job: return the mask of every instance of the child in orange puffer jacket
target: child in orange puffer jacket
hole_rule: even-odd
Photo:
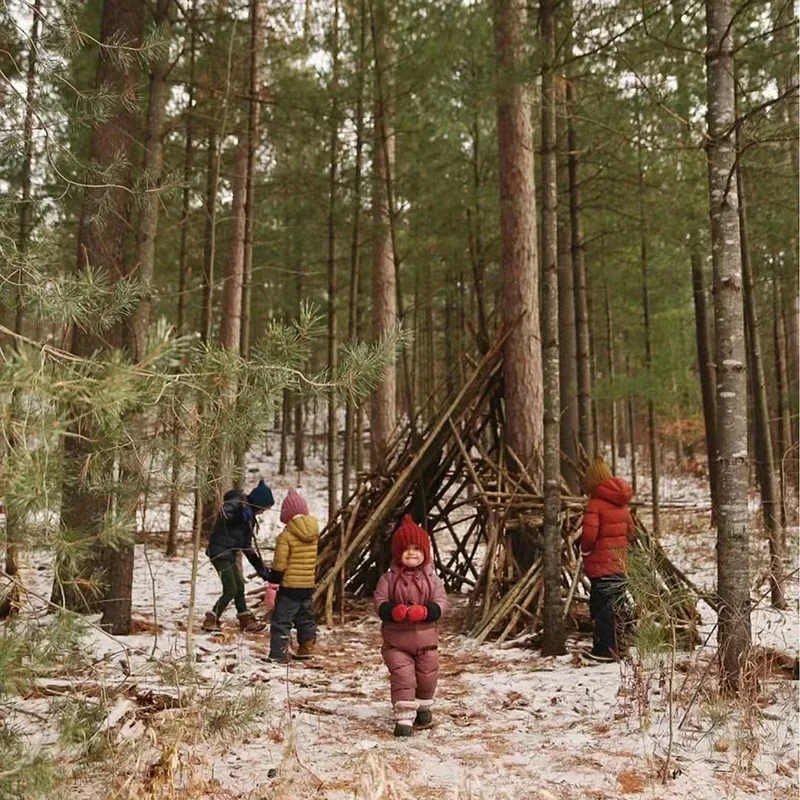
[[[584,490],[591,496],[584,510],[581,544],[585,572],[591,583],[590,600],[590,614],[594,625],[593,648],[587,656],[596,661],[614,661],[619,657],[621,648],[616,636],[621,627],[622,610],[625,602],[625,589],[627,570],[627,548],[634,535],[634,526],[628,503],[632,497],[631,487],[623,479],[613,476],[609,467],[601,457],[595,457],[584,477]]]

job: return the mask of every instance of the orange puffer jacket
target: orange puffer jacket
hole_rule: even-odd
[[[632,496],[632,489],[622,478],[612,477],[605,480],[597,486],[585,508],[581,540],[581,551],[584,557],[585,574],[590,578],[597,578],[618,574],[627,574],[627,545],[633,535],[634,527],[628,504]]]

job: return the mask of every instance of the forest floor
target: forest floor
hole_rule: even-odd
[[[86,658],[79,670],[53,676],[9,711],[16,728],[26,734],[30,749],[55,754],[63,771],[62,787],[69,798],[215,798],[343,800],[347,798],[497,798],[501,800],[603,800],[622,797],[724,799],[798,797],[798,687],[771,657],[772,651],[798,656],[798,576],[792,580],[790,611],[774,612],[762,599],[752,618],[759,687],[740,700],[726,700],[716,692],[714,613],[701,603],[703,645],[688,653],[638,654],[619,664],[586,667],[576,655],[587,639],[571,634],[566,657],[543,658],[533,649],[476,644],[459,633],[466,598],[452,597],[452,611],[442,626],[440,687],[433,728],[405,741],[393,739],[387,676],[380,657],[380,625],[365,602],[348,609],[345,625],[320,629],[318,654],[312,662],[281,666],[267,663],[268,635],[239,636],[230,610],[222,636],[194,635],[195,661],[187,668],[184,625],[189,602],[190,546],[184,541],[178,558],[164,559],[159,515],[153,514],[137,547],[134,593],[135,636],[115,638],[91,627],[84,644]],[[701,585],[711,588],[714,578],[714,535],[705,512],[681,511],[664,514],[662,540],[669,555]],[[25,618],[42,616],[52,576],[47,562],[32,558],[22,571],[30,593]],[[324,522],[325,474],[313,465],[301,478],[311,509]],[[64,744],[64,703],[94,710],[94,724]],[[203,614],[218,593],[218,580],[207,559],[201,558],[196,617]],[[262,472],[279,500],[295,480],[275,477],[272,460],[262,457],[250,473],[256,480]],[[671,476],[683,499],[702,496],[702,485],[682,476]],[[260,538],[271,543],[281,526],[274,511],[263,522]],[[763,575],[767,545],[760,540],[753,542],[754,575]],[[797,562],[797,531],[792,530],[793,564]]]

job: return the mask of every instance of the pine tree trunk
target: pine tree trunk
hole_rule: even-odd
[[[712,525],[716,523],[717,511],[717,469],[716,418],[715,371],[710,350],[708,327],[708,312],[701,256],[696,236],[692,234],[690,242],[690,254],[694,304],[698,367],[701,389],[705,427],[705,436],[712,510]]]
[[[219,334],[220,345],[224,350],[238,354],[241,340],[243,271],[244,267],[245,207],[248,147],[246,135],[239,135],[234,168],[233,192],[231,212],[231,230],[225,272]],[[221,437],[215,448],[214,462],[209,469],[214,489],[205,496],[203,502],[203,523],[202,534],[205,540],[210,535],[217,509],[221,504],[221,496],[234,479],[235,454]],[[218,389],[224,405],[234,404],[237,387],[229,378]]]
[[[568,165],[570,209],[571,255],[572,262],[576,336],[576,371],[578,407],[578,437],[580,449],[579,456],[580,460],[589,460],[593,456],[592,435],[592,403],[590,345],[590,332],[586,280],[585,253],[583,234],[583,218],[578,173],[579,166],[577,136],[575,125],[575,86],[570,80],[566,87],[566,99],[568,123]]]
[[[741,278],[742,271],[735,167],[736,151],[733,135],[735,123],[733,52],[734,34],[731,0],[706,0],[707,24],[707,48],[706,52],[708,103],[707,155],[715,306],[715,359],[717,367],[718,512],[717,572],[720,602],[718,642],[721,661],[721,684],[725,689],[739,689],[742,667],[750,645],[749,517],[747,503],[747,477],[748,467],[746,406],[747,386],[744,341],[744,321]]]
[[[782,299],[779,279],[774,273],[772,278],[773,300],[773,340],[777,403],[777,434],[778,451],[776,455],[776,467],[780,473],[781,524],[785,528],[787,521],[787,500],[793,484],[792,480],[795,476],[791,474],[792,457],[787,455],[791,440],[791,432],[786,394],[786,374],[785,341],[781,317]]]
[[[359,0],[359,40],[356,77],[357,85],[356,117],[355,121],[356,131],[353,198],[353,224],[350,254],[350,276],[348,336],[350,342],[356,341],[359,315],[358,306],[360,278],[360,246],[362,205],[362,169],[364,126],[364,78],[366,54],[366,0]],[[357,413],[354,402],[348,398],[346,409],[344,442],[345,446],[342,473],[342,505],[346,503],[350,494],[351,475],[360,443],[356,439],[356,419]]]
[[[251,334],[251,325],[252,277],[255,223],[255,178],[256,152],[260,131],[260,103],[262,37],[261,0],[249,0],[250,12],[250,46],[249,59],[247,155],[245,207],[244,212],[245,220],[240,339],[239,350],[244,359],[249,358]],[[244,472],[244,454],[239,454],[239,469]]]
[[[787,375],[789,391],[789,396],[793,403],[790,407],[791,431],[791,441],[794,449],[795,473],[797,470],[797,454],[800,447],[800,436],[798,432],[800,425],[800,410],[798,402],[800,395],[800,338],[798,334],[800,323],[800,297],[796,278],[790,283],[788,309],[784,318],[785,335],[788,353],[787,364]]]
[[[497,81],[497,128],[499,159],[502,288],[504,322],[513,327],[504,346],[504,387],[507,443],[531,475],[541,475],[541,462],[536,460],[542,452],[543,432],[543,405],[541,343],[538,304],[538,278],[533,153],[531,88],[519,78],[526,55],[527,10],[524,0],[494,0],[494,26]]]
[[[305,420],[306,416],[303,398],[298,394],[292,393],[292,397],[294,412],[294,460],[295,468],[300,472],[305,471]],[[316,449],[316,404],[315,402],[312,418],[312,456]]]
[[[389,81],[388,11],[385,0],[376,0],[370,3],[372,13],[373,45],[375,51],[376,87],[374,122],[372,185],[373,246],[372,259],[373,324],[372,335],[374,340],[378,341],[393,334],[397,323],[397,288],[394,255],[391,238],[391,210],[389,190],[394,163],[395,143],[392,116],[393,105]],[[396,365],[393,357],[385,367],[381,381],[372,396],[370,419],[371,457],[373,469],[384,472],[387,447],[396,423]]]
[[[482,231],[482,209],[480,199],[481,177],[480,119],[477,111],[472,124],[471,159],[473,198],[472,208],[467,210],[469,229],[469,249],[473,280],[474,296],[476,307],[477,326],[477,343],[479,352],[484,353],[489,349],[490,342],[484,292],[485,261]]]
[[[144,145],[143,181],[145,194],[140,211],[136,234],[136,264],[132,272],[142,282],[149,284],[153,277],[160,205],[159,190],[163,169],[163,131],[166,114],[168,57],[164,56],[153,61],[150,75],[149,100]],[[130,542],[118,546],[115,553],[106,551],[106,593],[103,604],[102,626],[121,633],[129,632],[131,623],[131,601],[134,555],[134,543]],[[151,309],[151,297],[149,293],[143,297],[130,317],[123,325],[123,343],[132,361],[138,362],[145,356]],[[165,28],[169,25],[170,6],[171,0],[158,0],[154,18],[156,24]],[[121,468],[121,482],[130,488],[138,486],[138,474]],[[141,413],[128,423],[139,427],[143,421]]]
[[[226,263],[220,324],[220,344],[225,350],[239,352],[241,337],[242,311],[242,295],[244,260],[244,242],[246,225],[245,208],[247,179],[248,145],[247,135],[239,135],[234,168],[233,191],[231,211],[231,229],[228,254]]]
[[[637,464],[637,456],[635,430],[635,419],[633,394],[629,392],[627,396],[627,419],[629,436],[631,471],[631,484],[633,495],[637,495],[638,487]],[[625,337],[625,366],[627,377],[631,379],[632,373],[627,337]]]
[[[89,159],[97,168],[111,171],[113,188],[104,189],[88,186],[84,192],[79,224],[77,266],[79,271],[90,268],[102,272],[113,282],[126,275],[125,256],[127,234],[130,228],[132,169],[134,145],[140,134],[138,117],[130,102],[138,90],[139,69],[137,61],[119,60],[112,46],[140,47],[144,28],[144,5],[136,0],[103,0],[100,42],[111,47],[100,47],[95,86],[107,88],[119,99],[112,113],[91,125]],[[79,539],[95,544],[92,556],[82,569],[83,576],[97,577],[103,587],[94,597],[85,596],[74,575],[63,575],[57,567],[53,590],[54,601],[76,611],[104,610],[104,623],[115,636],[130,633],[130,617],[133,558],[129,549],[121,559],[115,549],[97,544],[98,535],[103,530],[105,513],[111,506],[111,498],[92,490],[81,473],[90,461],[95,469],[112,466],[91,445],[94,436],[86,421],[79,421],[65,443],[66,466],[61,515],[61,525]],[[72,331],[71,353],[86,357],[121,343],[120,331],[116,331],[101,338],[77,328]]]
[[[543,314],[542,335],[544,398],[543,437],[544,533],[543,576],[544,596],[542,656],[561,655],[566,652],[561,581],[562,560],[560,446],[560,413],[558,288],[558,232],[557,209],[558,204],[556,111],[557,107],[554,67],[556,52],[556,30],[552,0],[541,0],[540,9],[544,60],[542,82],[542,231],[543,286],[542,307]]]
[[[337,353],[336,302],[337,298],[336,277],[336,204],[338,161],[338,134],[339,50],[339,0],[334,0],[334,6],[331,33],[332,66],[331,81],[330,157],[329,172],[328,241],[328,369],[332,377],[336,375],[337,365]],[[337,509],[337,449],[338,431],[336,393],[332,388],[328,394],[328,428],[327,432],[328,446],[327,450],[328,472],[328,518],[333,519]]]
[[[179,336],[185,334],[186,300],[186,291],[191,269],[188,254],[188,242],[191,193],[190,188],[194,148],[193,134],[196,55],[196,7],[194,1],[190,11],[189,21],[190,31],[189,56],[188,102],[186,110],[182,205],[180,221],[179,272],[179,289],[178,293],[176,330]],[[179,453],[181,423],[176,420],[173,425],[173,455],[171,468],[169,524],[165,554],[168,559],[177,555],[177,542],[180,520],[180,510],[181,494],[180,489],[181,459]]]
[[[590,378],[590,386],[595,386],[597,378],[597,368],[596,345],[597,338],[595,328],[595,321],[597,317],[594,313],[591,300],[592,296],[592,287],[587,275],[587,283],[586,290],[589,327]],[[592,452],[596,454],[600,454],[599,423],[598,404],[592,392],[591,401],[592,445]]]
[[[565,88],[567,84],[562,81],[558,87],[559,109],[557,128],[559,135],[558,183],[560,199],[558,208],[559,348],[560,399],[561,407],[560,437],[562,456],[561,473],[571,491],[577,494],[580,490],[579,424],[577,390],[577,348],[575,314],[575,298],[571,247],[571,227],[568,154],[568,142]]]
[[[780,521],[778,488],[774,468],[774,460],[767,395],[758,324],[758,316],[752,268],[749,250],[745,191],[740,161],[736,161],[736,179],[738,202],[745,325],[748,335],[747,371],[751,382],[754,402],[754,425],[757,471],[761,495],[763,520],[769,540],[770,558],[770,593],[772,606],[777,609],[786,609],[784,590],[785,571],[784,565],[785,535]],[[736,136],[737,148],[741,154],[740,134],[737,127]]]
[[[612,472],[617,475],[617,447],[618,433],[617,404],[614,398],[615,392],[615,373],[613,329],[610,296],[607,281],[605,287],[606,333],[607,363],[608,375],[611,385],[612,398],[610,402],[610,428]]]
[[[280,432],[280,446],[278,471],[280,475],[285,475],[288,461],[288,439],[290,423],[291,407],[291,396],[288,389],[284,389],[282,397],[281,423]]]
[[[27,253],[32,225],[31,177],[33,164],[33,138],[34,118],[37,102],[37,64],[41,10],[41,0],[34,0],[32,11],[33,18],[28,41],[29,45],[26,81],[26,101],[23,132],[23,161],[21,169],[21,196],[19,206],[19,222],[18,251],[21,258]],[[19,544],[24,521],[5,491],[5,534],[6,544],[5,573],[12,578],[18,575]],[[11,420],[8,447],[13,450],[21,444],[15,437],[14,420],[19,418],[22,412],[17,391],[12,391],[9,404]],[[16,603],[19,593],[14,585],[0,601],[0,619],[5,619],[16,610]],[[23,308],[20,295],[22,276],[18,275],[15,322],[15,333],[22,334]]]
[[[204,239],[203,276],[203,289],[200,326],[201,337],[202,343],[209,343],[211,338],[213,319],[214,287],[214,276],[216,253],[216,201],[219,173],[219,156],[216,126],[213,120],[209,123],[207,138],[207,170],[205,212],[206,217]]]
[[[141,175],[146,193],[141,205],[136,236],[136,264],[132,273],[140,280],[149,284],[153,276],[160,207],[160,187],[163,171],[164,127],[168,94],[167,76],[170,66],[169,58],[166,54],[153,62],[150,75],[149,100],[144,143],[144,163]],[[151,306],[151,295],[147,293],[125,324],[126,344],[132,360],[139,362],[144,355],[147,345],[147,332],[150,320]],[[171,0],[158,0],[153,22],[164,30],[169,26]]]
[[[650,321],[650,310],[648,281],[649,263],[648,239],[645,212],[645,190],[644,171],[640,138],[637,142],[637,151],[638,173],[641,276],[644,334],[645,364],[648,378],[648,399],[647,403],[651,480],[652,532],[657,538],[660,534],[659,471],[659,456],[652,382],[652,355]],[[641,130],[641,118],[637,110],[637,119],[639,130]]]

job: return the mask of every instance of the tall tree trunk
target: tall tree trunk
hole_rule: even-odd
[[[787,498],[792,485],[791,460],[787,456],[791,440],[791,432],[786,394],[786,374],[785,341],[781,316],[782,300],[779,279],[774,273],[772,279],[773,301],[773,340],[777,403],[777,444],[776,465],[780,475],[781,524],[785,527],[787,523]]]
[[[163,136],[168,90],[166,79],[169,68],[169,59],[166,54],[154,61],[151,68],[149,92],[149,101],[144,140],[143,184],[145,193],[140,211],[136,233],[136,263],[132,273],[147,286],[153,279],[156,239],[158,228],[160,200],[159,196],[163,165]],[[111,566],[107,571],[108,588],[104,602],[101,625],[117,631],[129,631],[131,622],[131,602],[134,556],[134,543],[130,542],[117,546],[116,557],[106,556]],[[148,290],[123,326],[123,343],[132,361],[139,362],[146,353],[151,310],[151,296]],[[169,26],[171,0],[158,0],[153,23],[165,29]],[[130,488],[140,485],[139,468],[120,468],[121,483]],[[145,423],[143,414],[136,414],[129,423],[137,428],[144,428]]]
[[[717,470],[716,415],[715,380],[715,370],[710,350],[708,327],[708,314],[702,262],[696,235],[692,234],[690,238],[690,255],[695,315],[695,326],[697,349],[698,369],[701,387],[705,428],[705,436],[712,510],[712,526],[716,523],[718,501],[717,496]]]
[[[652,356],[648,278],[649,266],[649,256],[645,209],[645,191],[644,168],[642,156],[641,135],[637,140],[637,154],[638,176],[641,277],[644,335],[645,364],[648,380],[648,398],[647,405],[650,459],[651,485],[652,532],[657,538],[660,534],[659,468],[658,444],[652,383]],[[640,114],[637,109],[638,132],[642,131]]]
[[[585,252],[583,232],[583,217],[578,174],[579,163],[577,137],[575,122],[576,100],[574,82],[568,81],[566,88],[566,99],[568,123],[568,171],[569,181],[571,248],[575,313],[578,416],[578,435],[581,452],[579,456],[583,461],[593,457],[592,437],[592,403],[590,345],[590,332],[586,280]]]
[[[292,414],[294,419],[294,426],[293,455],[295,468],[300,472],[305,471],[305,410],[302,397],[292,392],[289,396],[291,403],[288,420],[290,431],[292,422]],[[303,297],[304,287],[304,261],[303,242],[298,242],[296,246],[296,283],[295,296],[299,298]],[[312,431],[312,452],[315,445],[315,438]],[[316,414],[313,414],[313,426],[316,427]]]
[[[498,136],[503,310],[505,323],[513,328],[504,345],[504,385],[507,443],[531,475],[541,475],[541,463],[536,460],[541,453],[543,438],[543,406],[541,344],[538,304],[538,276],[533,155],[531,88],[520,79],[526,56],[527,9],[524,0],[494,0],[494,31],[497,80],[497,132]]]
[[[637,461],[637,450],[635,432],[635,424],[634,401],[633,394],[629,391],[627,397],[627,419],[629,436],[631,471],[631,485],[634,496],[638,490]],[[625,350],[625,362],[626,374],[630,380],[632,373],[627,337],[626,335],[624,340]]]
[[[213,320],[214,286],[214,272],[216,253],[216,201],[219,172],[219,157],[216,124],[213,120],[209,124],[207,136],[207,171],[205,209],[204,251],[203,264],[203,289],[200,326],[201,338],[204,343],[210,343]]]
[[[484,353],[489,350],[490,342],[484,292],[485,261],[482,231],[482,209],[480,197],[481,182],[480,118],[477,109],[473,118],[471,142],[471,163],[473,196],[472,207],[467,209],[469,228],[469,246],[477,320],[477,341],[479,352]]]
[[[19,231],[17,247],[20,258],[24,258],[28,249],[33,217],[32,212],[31,179],[33,163],[33,133],[37,86],[37,64],[41,10],[41,0],[34,0],[32,8],[32,23],[29,38],[26,81],[26,100],[23,133],[23,160],[20,177],[21,193],[19,208]],[[6,522],[5,527],[6,550],[5,571],[8,576],[14,577],[18,575],[19,544],[21,540],[25,517],[19,513],[6,488],[5,507]],[[9,449],[13,450],[22,445],[17,439],[13,422],[22,412],[17,391],[13,391],[10,400],[12,423],[9,427]],[[16,610],[19,593],[16,585],[10,588],[8,593],[0,599],[0,619],[5,619]],[[15,333],[22,334],[23,308],[21,295],[22,275],[16,277],[18,285],[16,302]]]
[[[389,13],[385,0],[374,0],[371,4],[376,76],[372,184],[373,245],[372,260],[373,321],[372,334],[375,341],[391,336],[395,330],[397,322],[397,287],[395,263],[391,237],[392,213],[389,190],[394,163],[395,143],[392,115],[393,104],[389,76],[389,36],[388,31]],[[371,454],[373,469],[384,471],[388,444],[396,423],[396,362],[392,357],[385,367],[381,381],[372,396],[370,420]]]
[[[300,472],[305,471],[305,429],[306,411],[303,398],[298,394],[292,393],[291,396],[293,404],[294,416],[294,460],[295,468]],[[312,451],[315,451],[316,445],[316,438],[315,434],[316,424],[316,413],[312,414],[312,424],[314,429],[312,432]],[[316,405],[313,410],[316,411]]]
[[[166,80],[170,65],[168,53],[154,60],[151,68],[149,88],[149,101],[145,133],[142,179],[145,193],[140,210],[136,239],[136,262],[134,273],[142,282],[149,283],[153,277],[160,205],[160,187],[163,170],[163,142],[166,105],[169,89]],[[147,330],[149,325],[151,309],[151,296],[148,292],[126,323],[125,340],[132,360],[139,361],[144,355],[147,345]],[[171,0],[158,0],[153,22],[161,28],[166,29],[170,22],[170,12]]]
[[[617,475],[617,447],[618,433],[617,404],[615,398],[616,389],[615,384],[614,342],[610,296],[607,281],[605,287],[606,331],[607,363],[608,375],[611,386],[612,398],[610,402],[610,428],[612,467],[612,472]]]
[[[113,283],[125,274],[125,246],[130,223],[133,151],[140,134],[138,115],[131,104],[138,90],[139,68],[136,60],[120,60],[114,48],[120,46],[139,48],[144,28],[144,5],[137,0],[104,0],[102,15],[96,86],[108,88],[118,100],[112,113],[91,125],[89,159],[99,170],[112,170],[111,189],[87,187],[84,192],[79,224],[77,259],[78,271],[93,269],[104,273]],[[72,575],[64,575],[57,567],[53,590],[53,600],[75,610],[103,610],[105,623],[116,636],[130,633],[130,617],[133,558],[118,558],[117,549],[99,544],[106,512],[113,510],[112,498],[93,489],[84,476],[84,469],[91,464],[93,470],[113,466],[91,446],[94,436],[86,421],[79,421],[65,443],[66,466],[60,524],[77,539],[93,544],[92,558],[84,566],[84,575],[99,577],[103,589],[93,597],[86,597]],[[77,328],[72,333],[71,352],[85,358],[120,342],[119,330],[103,339]]]
[[[337,189],[339,118],[338,100],[339,84],[339,1],[335,0],[331,30],[331,45],[332,67],[330,88],[331,94],[328,229],[328,369],[332,377],[337,373],[337,325],[336,302],[337,298],[336,275],[336,199]],[[327,452],[328,470],[328,518],[333,519],[337,509],[337,447],[338,431],[336,393],[331,388],[328,393],[328,428],[327,432],[328,444]]]
[[[366,55],[366,0],[359,0],[359,38],[356,79],[357,83],[356,118],[356,131],[353,200],[353,224],[350,253],[350,275],[348,337],[351,342],[356,341],[359,315],[358,307],[360,278],[360,244],[362,209],[362,169],[364,126],[364,79]],[[345,446],[342,473],[342,505],[346,503],[350,493],[351,475],[360,443],[356,439],[356,429],[355,420],[357,413],[353,400],[348,399],[346,408],[345,425]]]
[[[248,110],[246,187],[244,216],[245,220],[240,342],[239,349],[243,358],[249,358],[251,331],[252,278],[255,224],[255,176],[256,154],[260,130],[260,104],[262,37],[261,0],[249,0],[250,12],[250,50],[249,55]],[[240,470],[245,464],[240,463]],[[241,462],[245,456],[240,455]]]
[[[558,182],[560,198],[558,205],[558,266],[559,294],[558,298],[560,399],[561,407],[560,434],[562,457],[561,473],[571,491],[577,494],[580,489],[579,425],[577,387],[577,348],[575,314],[575,298],[572,259],[571,228],[568,153],[568,144],[565,84],[562,80],[558,87],[559,110],[557,126],[560,148],[558,163]]]
[[[239,136],[234,167],[233,192],[231,211],[231,229],[229,247],[226,263],[220,326],[220,344],[227,351],[240,352],[242,313],[242,296],[244,257],[244,242],[246,225],[245,206],[247,178],[248,142],[246,134]]]
[[[241,340],[242,290],[244,262],[245,210],[248,146],[246,135],[240,135],[237,146],[234,170],[233,191],[231,213],[231,230],[225,272],[219,334],[220,345],[224,350],[238,354]],[[226,441],[221,436],[215,448],[214,461],[210,472],[214,489],[205,495],[203,505],[202,534],[205,540],[210,534],[224,489],[234,478],[235,455]],[[219,390],[224,406],[234,402],[237,386],[228,378]]]
[[[556,117],[557,101],[555,85],[556,29],[552,0],[540,0],[541,36],[544,54],[542,82],[542,227],[543,290],[542,305],[543,314],[542,337],[544,396],[543,435],[544,533],[543,577],[544,598],[542,655],[560,655],[566,653],[561,578],[562,561],[560,445],[560,404],[558,292],[558,227],[557,140]]]
[[[185,138],[182,203],[180,222],[179,271],[179,283],[176,330],[179,336],[185,334],[186,300],[186,292],[191,270],[188,254],[188,242],[191,193],[190,189],[194,149],[193,133],[196,59],[196,0],[193,0],[188,22],[190,26],[188,96],[185,121]],[[177,540],[180,521],[180,480],[182,460],[179,454],[181,424],[176,420],[173,429],[173,454],[171,470],[169,523],[165,554],[169,559],[177,554]]]
[[[734,36],[731,0],[706,0],[707,48],[707,154],[715,307],[715,359],[717,366],[718,510],[717,575],[720,602],[718,642],[721,661],[721,684],[726,689],[739,689],[742,667],[750,645],[749,550],[747,422],[746,413],[747,382],[744,343],[744,321],[741,276],[742,272],[735,163],[736,153],[734,138],[735,120],[733,52]]]
[[[738,195],[738,207],[745,324],[748,344],[747,369],[751,384],[754,402],[754,425],[757,472],[761,495],[763,520],[769,540],[770,560],[770,592],[772,606],[777,609],[786,609],[786,601],[783,584],[785,579],[784,558],[784,532],[780,521],[778,487],[774,470],[774,460],[767,395],[758,324],[758,317],[752,267],[750,259],[743,176],[741,168],[741,160],[736,160],[736,183]],[[736,131],[737,150],[742,154],[739,127]]]
[[[291,395],[289,389],[284,389],[282,395],[281,418],[280,437],[279,460],[278,471],[280,475],[285,475],[287,466],[288,456],[288,437],[290,424],[291,406]]]
[[[797,276],[790,283],[788,305],[784,322],[788,353],[787,366],[787,375],[790,399],[793,403],[790,407],[791,433],[791,441],[794,448],[795,472],[797,471],[797,454],[800,447],[800,409],[798,401],[800,397],[800,294],[798,290]]]
[[[247,129],[244,214],[241,301],[241,319],[238,350],[244,360],[249,359],[252,321],[251,313],[252,295],[252,280],[255,224],[255,196],[256,152],[258,145],[260,129],[260,99],[262,38],[261,0],[249,0],[250,33],[249,54]],[[246,476],[247,447],[243,446],[235,453],[233,475],[234,486],[243,489]],[[240,397],[247,389],[240,387]]]

